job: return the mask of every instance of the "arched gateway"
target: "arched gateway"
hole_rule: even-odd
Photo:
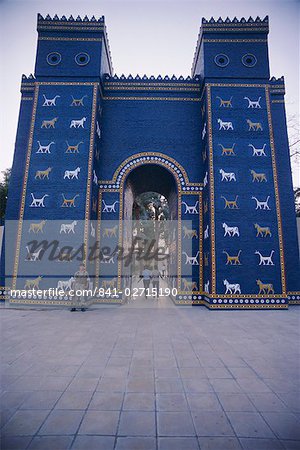
[[[268,19],[202,20],[190,77],[116,77],[113,72],[104,19],[44,18],[38,15],[38,49],[34,76],[22,78],[20,115],[7,211],[6,236],[6,260],[1,262],[2,288],[25,289],[25,296],[12,291],[10,301],[16,303],[68,304],[68,295],[51,294],[29,295],[30,287],[45,289],[64,285],[67,291],[81,255],[90,275],[92,288],[115,288],[115,295],[93,296],[96,302],[122,302],[129,277],[135,274],[138,245],[132,251],[133,264],[130,270],[119,254],[132,247],[133,236],[146,233],[144,224],[138,226],[130,219],[141,220],[141,199],[148,198],[147,208],[151,218],[149,229],[167,249],[169,284],[177,289],[172,299],[177,303],[204,304],[210,308],[287,308],[289,303],[300,303],[297,235],[284,106],[284,79],[269,78],[267,38]],[[46,238],[49,248],[40,250],[31,242]],[[160,216],[169,228],[159,234],[157,220]],[[52,258],[42,258],[53,249]]]

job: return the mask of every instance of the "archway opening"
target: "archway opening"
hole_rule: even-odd
[[[145,164],[132,170],[127,177],[124,184],[123,233],[123,245],[133,248],[131,266],[123,267],[122,272],[125,277],[126,285],[131,287],[142,286],[141,277],[145,268],[152,273],[152,285],[158,270],[160,277],[160,286],[172,287],[175,282],[172,275],[176,273],[177,257],[177,244],[178,192],[176,181],[171,172],[158,164]]]

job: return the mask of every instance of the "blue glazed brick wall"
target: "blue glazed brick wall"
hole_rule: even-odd
[[[278,171],[278,176],[280,196],[281,214],[283,233],[283,240],[285,259],[285,267],[288,291],[300,291],[300,278],[299,255],[294,201],[289,152],[284,105],[281,99],[281,103],[272,103],[272,121],[273,125],[276,154],[276,159]],[[271,98],[278,100],[278,95]]]
[[[84,214],[89,147],[91,126],[92,86],[72,86],[40,85],[33,138],[33,143],[28,176],[25,213],[24,218],[40,218],[47,210],[51,210],[51,219],[71,218],[84,219]],[[45,194],[49,195],[45,200],[45,208],[31,208],[32,198],[31,193],[36,197],[41,197]],[[61,208],[63,201],[62,193],[67,198],[72,198],[77,195],[74,208]],[[37,171],[46,169],[51,168],[49,179],[35,179]],[[74,170],[79,167],[80,171],[77,178],[63,178],[66,170]],[[43,120],[51,120],[57,118],[54,128],[42,128]],[[45,101],[44,96],[48,99],[52,99],[57,95],[61,96],[56,100],[56,106],[43,106]],[[84,127],[75,128],[70,126],[72,120],[80,120],[85,117]],[[52,142],[49,153],[38,153],[39,143],[44,146]],[[83,106],[77,107],[72,105],[72,96],[76,99],[84,97]],[[68,144],[72,146],[78,145],[78,152],[67,152]]]
[[[130,155],[149,151],[163,153],[174,158],[185,167],[191,182],[202,182],[201,143],[201,115],[199,102],[185,101],[150,101],[104,100],[103,123],[103,133],[101,149],[101,168],[100,173],[102,179],[110,179],[115,169]]]
[[[217,275],[217,293],[225,293],[223,281],[225,279],[232,283],[240,283],[242,293],[258,294],[257,279],[261,279],[264,283],[273,283],[275,293],[281,293],[279,247],[273,173],[270,141],[265,92],[264,88],[248,87],[222,87],[224,88],[213,87],[211,93],[212,110],[213,154],[215,201],[216,255]],[[257,249],[263,255],[269,255],[273,249],[273,259],[274,265],[264,266],[258,264],[260,260],[259,255],[254,254]],[[234,237],[224,236],[223,222],[230,226],[238,226],[240,235]],[[262,237],[256,237],[255,222],[261,226],[270,228],[272,236]],[[227,256],[223,251],[227,251],[229,255],[237,255],[241,249],[240,258],[241,265],[234,265],[226,264]],[[268,196],[268,203],[270,210],[256,209],[256,200],[251,197],[255,197],[260,201],[265,201]],[[249,131],[248,119],[262,125],[262,131]],[[232,122],[233,130],[220,130],[219,120]],[[237,209],[225,208],[225,201],[223,197],[229,200],[233,200],[237,197]],[[252,171],[265,174],[267,181],[253,181]],[[260,98],[260,108],[248,108],[248,101],[243,97],[248,97],[255,102]],[[222,180],[221,170],[230,173],[234,173],[235,181]],[[222,147],[232,147],[234,143],[234,156],[222,154]],[[231,99],[232,107],[220,107],[220,100],[217,96],[223,99]],[[252,145],[257,149],[264,148],[265,156],[253,156],[253,148],[248,145]]]

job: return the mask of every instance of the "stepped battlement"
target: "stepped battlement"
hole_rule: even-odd
[[[82,18],[78,15],[76,19],[71,15],[67,18],[67,17],[63,15],[64,16],[59,17],[56,15],[52,17],[48,14],[48,15],[44,17],[40,14],[38,14],[38,26],[46,23],[57,24],[59,23],[66,24],[66,22],[69,24],[75,25],[90,24],[96,25],[98,24],[102,26],[105,22],[105,20],[104,16],[101,16],[101,17],[97,19],[93,16],[89,19],[87,15],[83,18]]]
[[[123,74],[120,76],[116,75],[112,76],[106,74],[103,81],[106,83],[113,82],[141,82],[139,83],[148,82],[152,83],[163,82],[176,82],[180,83],[185,82],[192,82],[199,83],[200,79],[199,75],[193,78],[189,76],[185,77],[181,76],[177,77],[174,75],[170,76],[166,75],[164,76],[160,75],[156,76],[149,76],[145,75],[141,76],[140,75],[132,76],[130,73],[127,77]]]
[[[27,76],[24,74],[22,74],[22,83],[30,82],[31,83],[36,80],[33,74],[31,74],[28,76]]]
[[[216,20],[212,17],[208,20],[206,18],[202,18],[201,22],[203,27],[207,27],[213,25],[219,25],[226,26],[230,25],[230,26],[234,25],[241,26],[255,25],[264,26],[268,26],[269,22],[268,15],[267,17],[266,15],[264,19],[261,19],[258,15],[255,20],[251,16],[246,20],[243,16],[240,20],[235,17],[231,20],[228,16],[225,20],[220,17]]]
[[[277,78],[273,76],[273,77],[270,78],[270,84],[275,84],[273,85],[279,84],[281,85],[285,83],[284,76],[282,76],[278,78]]]

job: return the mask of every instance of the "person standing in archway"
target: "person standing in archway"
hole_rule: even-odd
[[[151,273],[150,269],[146,266],[145,266],[143,271],[141,275],[140,274],[140,279],[144,280],[143,281],[143,283],[145,290],[145,295],[146,299],[148,298],[150,282],[151,278]]]
[[[159,278],[162,277],[157,267],[155,267],[152,271],[152,273],[151,278],[154,291],[155,295],[155,296],[158,300],[159,296]]]

